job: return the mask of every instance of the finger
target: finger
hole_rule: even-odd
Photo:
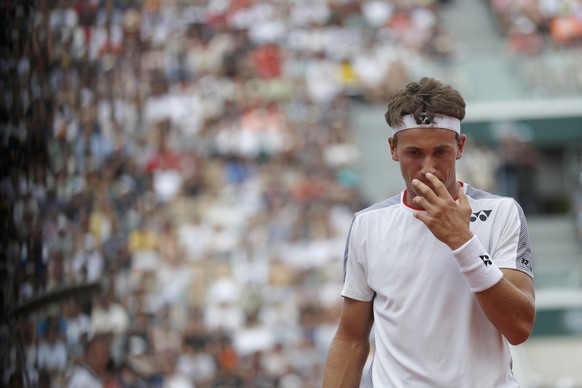
[[[459,205],[463,207],[470,206],[469,203],[468,199],[465,193],[462,185],[459,185],[458,191],[458,195]]]
[[[423,212],[417,211],[416,210],[413,214],[413,216],[422,222],[426,224],[428,221],[428,214]]]
[[[458,194],[459,206],[464,209],[467,209],[469,213],[470,211],[471,213],[471,206],[468,199],[467,195],[464,193],[463,186],[460,185],[458,190]]]
[[[432,208],[432,206],[431,202],[424,197],[422,196],[415,196],[412,200],[414,204],[428,211]]]
[[[437,200],[437,196],[433,190],[428,186],[424,183],[417,179],[412,179],[412,184],[414,185],[418,192],[419,192],[424,195],[423,196],[431,201]]]
[[[444,184],[433,174],[431,173],[426,173],[425,175],[429,181],[430,181],[434,188],[437,195],[441,198],[445,198],[450,197],[450,195]]]

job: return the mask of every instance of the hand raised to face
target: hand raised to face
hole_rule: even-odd
[[[425,184],[415,178],[412,183],[420,195],[413,198],[413,202],[427,211],[425,212],[417,211],[413,215],[425,224],[436,238],[446,244],[453,250],[458,248],[472,238],[473,234],[469,227],[471,212],[471,207],[461,185],[459,185],[458,192],[458,204],[450,194],[443,183],[434,174],[426,173],[427,180],[433,185],[434,190]]]

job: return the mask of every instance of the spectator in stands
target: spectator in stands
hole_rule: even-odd
[[[37,366],[39,370],[45,370],[49,374],[51,381],[55,384],[59,384],[63,381],[65,372],[68,365],[68,356],[66,343],[59,329],[59,321],[55,319],[51,319],[48,324],[44,336],[40,339],[38,347]]]
[[[91,328],[96,335],[109,335],[111,339],[109,345],[112,361],[118,366],[122,363],[125,356],[126,338],[130,323],[130,318],[126,308],[123,304],[116,300],[113,288],[105,289],[104,293],[95,299],[91,313]]]
[[[210,385],[216,376],[217,368],[216,360],[210,352],[209,346],[210,338],[206,337],[189,337],[185,338],[184,349],[178,357],[176,363],[176,370],[182,374],[189,377],[192,382],[197,386],[206,386]]]
[[[73,281],[78,283],[93,282],[100,280],[105,268],[104,269],[105,264],[103,256],[96,244],[95,238],[90,232],[82,236],[77,239],[77,248],[72,258],[71,265],[71,278]]]
[[[98,335],[89,340],[85,347],[83,362],[73,366],[66,380],[66,388],[102,388],[105,384],[108,377],[107,369],[107,365],[110,359],[109,342],[109,337],[105,335]]]
[[[512,124],[502,124],[498,129],[499,139],[500,143],[498,149],[499,158],[500,162],[497,171],[497,186],[499,194],[511,196],[520,201],[526,214],[534,214],[537,210],[538,206],[537,191],[537,170],[539,162],[539,156],[531,142],[531,136],[527,128],[519,127]]]
[[[574,203],[574,212],[576,232],[579,242],[582,242],[582,172],[580,172],[578,176],[577,184],[577,188],[574,192],[573,205]]]

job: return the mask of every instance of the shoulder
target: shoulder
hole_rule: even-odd
[[[477,188],[466,183],[464,183],[465,188],[466,186],[465,192],[468,197],[474,200],[506,200],[511,198],[505,197],[499,195],[493,194],[484,190]]]
[[[502,196],[488,192],[472,186],[465,183],[466,188],[465,192],[468,198],[473,201],[481,201],[493,204],[497,204],[497,206],[501,206],[505,205],[513,206],[515,205],[519,207],[519,205],[515,199],[511,197]]]
[[[355,213],[354,219],[362,216],[371,214],[377,211],[392,208],[400,204],[402,194],[398,194],[383,200],[375,203]]]
[[[498,215],[508,215],[512,214],[520,218],[520,220],[525,221],[525,215],[520,205],[514,198],[493,194],[483,190],[479,189],[465,183],[466,187],[465,192],[471,203],[474,212],[472,217],[477,217],[482,216],[481,212],[490,212],[494,210]],[[489,213],[484,216],[489,217]]]

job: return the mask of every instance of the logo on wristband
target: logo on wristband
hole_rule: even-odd
[[[479,255],[480,259],[484,262],[485,266],[493,264],[488,255]]]

